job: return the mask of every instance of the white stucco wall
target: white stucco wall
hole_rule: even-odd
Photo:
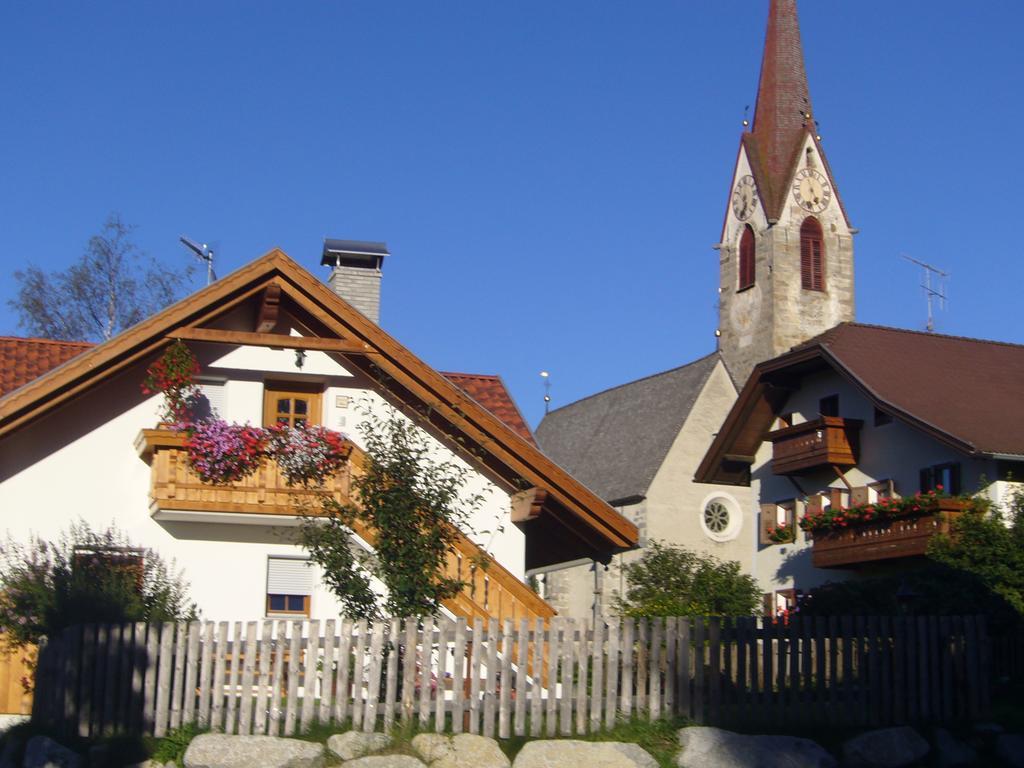
[[[791,395],[782,411],[792,412],[794,424],[818,418],[820,398],[835,394],[839,395],[839,415],[846,418],[862,420],[858,466],[843,471],[851,486],[856,487],[892,479],[898,496],[912,495],[919,491],[920,469],[940,464],[958,462],[961,468],[961,491],[968,493],[986,491],[1005,499],[1009,491],[1006,483],[993,483],[997,470],[994,460],[970,457],[898,420],[879,426],[874,426],[874,406],[851,382],[833,372],[824,372],[803,378],[800,389]],[[837,581],[857,576],[855,572],[833,569],[816,569],[811,564],[811,543],[802,531],[798,530],[795,544],[756,546],[753,572],[765,592],[798,587],[805,590],[829,581]],[[802,492],[786,477],[774,475],[771,470],[772,444],[766,441],[760,447],[751,475],[751,486],[759,502],[773,503],[824,492],[829,488],[847,489],[833,470],[825,469],[794,477]],[[758,538],[758,525],[753,525],[750,535],[755,543]]]
[[[229,621],[258,619],[265,615],[267,558],[272,555],[302,555],[302,549],[291,543],[292,521],[283,519],[270,526],[255,516],[209,515],[218,522],[156,521],[149,513],[150,466],[137,455],[133,442],[141,429],[156,426],[160,397],[143,397],[139,389],[146,365],[138,365],[0,441],[0,529],[15,540],[26,541],[31,534],[53,540],[77,518],[102,531],[114,521],[136,545],[152,548],[184,570],[192,595],[206,618]],[[203,374],[227,380],[222,416],[230,421],[262,423],[264,378],[320,381],[324,384],[322,424],[345,432],[360,445],[358,405],[361,401],[382,415],[386,402],[363,381],[322,353],[309,352],[301,371],[295,367],[295,351],[240,347],[225,353],[223,348],[196,345],[203,362]],[[509,495],[474,470],[468,490],[485,494],[485,502],[470,521],[474,539],[517,577],[524,576],[525,542],[523,533],[509,522]],[[318,585],[311,599],[312,618],[327,618],[339,615],[333,596]],[[439,458],[465,463],[434,437],[430,437]],[[337,395],[349,396],[349,406],[339,408]]]

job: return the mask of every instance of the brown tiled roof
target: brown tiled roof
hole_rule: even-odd
[[[536,446],[533,435],[500,376],[449,372],[441,372],[444,376],[523,438]]]
[[[0,337],[0,397],[68,361],[93,345],[87,342],[56,341],[47,339],[35,338]]]
[[[1024,455],[1024,346],[1006,343],[854,323],[844,323],[798,347],[796,351],[817,347],[824,349],[874,398],[923,427],[932,429],[962,444],[974,453]]]
[[[855,323],[843,323],[779,356],[756,366],[697,470],[696,481],[747,484],[746,475],[731,464],[728,456],[754,456],[775,418],[783,410],[794,379],[829,368],[848,378],[880,409],[968,455],[1024,457],[1024,346],[1020,345]]]

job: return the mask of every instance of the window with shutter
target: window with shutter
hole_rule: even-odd
[[[813,217],[807,217],[801,227],[801,272],[802,288],[809,290],[824,291],[824,258],[823,235],[822,227],[818,220]]]
[[[268,557],[266,613],[269,615],[274,614],[310,615],[310,601],[313,585],[313,573],[308,560],[298,558]]]
[[[741,236],[739,250],[739,281],[738,290],[743,290],[752,287],[755,281],[755,257],[756,253],[754,232],[750,226],[745,225]]]

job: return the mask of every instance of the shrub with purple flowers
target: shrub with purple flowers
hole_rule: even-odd
[[[254,473],[267,454],[268,440],[267,430],[247,425],[230,424],[222,419],[213,418],[185,426],[186,439],[185,444],[190,465],[203,482],[221,485],[239,481]]]

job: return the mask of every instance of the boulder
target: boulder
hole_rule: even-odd
[[[472,734],[459,734],[452,736],[437,734],[420,734],[412,739],[412,747],[431,768],[510,768],[511,763],[494,739]]]
[[[425,764],[414,757],[406,755],[378,755],[359,758],[351,761],[345,762],[344,768],[426,768]]]
[[[848,768],[903,768],[924,759],[930,751],[927,741],[911,727],[903,726],[869,731],[847,741],[842,746],[844,765]]]
[[[1009,768],[1024,768],[1024,735],[1018,734],[1002,734],[997,737],[995,744],[995,752],[997,757]]]
[[[71,750],[44,736],[34,736],[26,744],[23,761],[23,768],[82,768],[84,762],[82,758]]]
[[[946,729],[936,728],[934,732],[934,742],[937,764],[941,768],[958,768],[973,765],[978,758],[978,753],[973,747],[955,738]]]
[[[837,761],[814,741],[789,736],[767,735],[744,735],[716,728],[695,726],[679,729],[678,736],[681,749],[676,758],[676,765],[682,768],[836,768]]]
[[[263,736],[212,734],[202,734],[193,739],[189,745],[184,756],[184,768],[249,768],[254,765],[263,768],[319,768],[324,765],[325,754],[323,745],[301,740],[271,736]]]
[[[327,750],[345,761],[356,759],[373,752],[379,751],[389,746],[393,740],[390,735],[382,733],[367,733],[356,731],[349,731],[345,733],[333,735],[327,740]]]
[[[518,754],[513,764],[514,768],[658,768],[658,764],[653,757],[638,745],[618,742],[590,742],[574,740],[539,740],[527,743]]]

